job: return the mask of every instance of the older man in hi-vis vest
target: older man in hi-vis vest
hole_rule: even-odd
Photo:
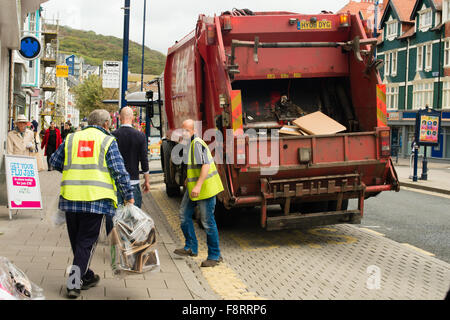
[[[216,195],[223,191],[223,186],[212,156],[207,144],[195,134],[195,122],[190,119],[183,122],[183,135],[185,140],[190,142],[188,157],[187,180],[187,188],[182,201],[180,212],[181,228],[185,238],[185,248],[177,249],[173,253],[183,256],[198,256],[198,244],[196,236],[192,217],[193,217],[195,206],[199,207],[201,215],[201,220],[207,236],[208,255],[207,260],[203,261],[201,267],[214,267],[224,260],[223,259],[220,252],[218,231],[214,215],[216,200]]]
[[[57,170],[63,173],[61,184],[61,193],[58,208],[66,213],[67,228],[74,257],[73,264],[67,283],[67,297],[76,298],[80,296],[81,290],[86,290],[97,285],[100,279],[89,267],[96,245],[104,215],[114,216],[117,206],[117,191],[121,193],[126,204],[134,204],[133,189],[115,138],[108,132],[111,121],[109,113],[105,110],[95,110],[88,117],[89,126],[78,132],[69,134],[63,143],[51,157],[50,164]]]

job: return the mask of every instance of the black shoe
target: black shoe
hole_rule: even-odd
[[[82,280],[82,285],[81,290],[87,290],[92,287],[94,287],[98,284],[100,280],[100,276],[99,275],[95,275],[90,279],[86,280]]]
[[[209,260],[209,259],[202,262],[201,267],[214,267],[218,265],[219,263],[223,262],[223,258],[221,257],[220,256],[218,260]]]
[[[80,297],[81,291],[80,289],[67,289],[67,298],[72,299],[78,299],[76,298]]]
[[[194,254],[191,249],[187,250],[186,250],[183,248],[179,249],[174,250],[174,253],[181,256],[186,256],[197,257],[198,255],[199,254]]]

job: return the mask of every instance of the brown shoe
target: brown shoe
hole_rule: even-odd
[[[220,256],[218,260],[209,260],[209,259],[202,262],[201,267],[214,267],[218,265],[219,263],[223,262],[223,258],[221,257]]]
[[[174,250],[174,253],[181,256],[188,256],[195,257],[199,254],[194,254],[191,249],[187,250],[186,250],[183,248],[179,249]]]

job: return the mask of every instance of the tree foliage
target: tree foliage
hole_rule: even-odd
[[[86,31],[78,30],[67,27],[60,27],[60,43],[59,52],[67,54],[74,54],[84,58],[86,63],[91,65],[102,66],[103,61],[122,61],[123,40],[116,37],[99,35],[92,31]],[[166,58],[164,54],[146,47],[145,46],[144,67],[144,74],[157,75],[163,73]],[[141,73],[142,45],[134,42],[130,40],[129,51],[129,70],[133,73]]]
[[[96,75],[89,76],[90,77],[73,89],[75,96],[76,103],[77,107],[80,111],[80,118],[86,117],[93,111],[97,109],[105,109],[111,112],[115,111],[119,108],[117,106],[104,104],[103,101],[106,100],[117,99],[117,90],[107,89],[103,89],[102,84],[101,78]]]

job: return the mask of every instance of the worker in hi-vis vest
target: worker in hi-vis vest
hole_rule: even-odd
[[[224,260],[223,259],[220,252],[218,231],[214,215],[216,200],[216,195],[223,191],[223,186],[212,156],[207,144],[195,134],[194,121],[189,119],[183,122],[183,136],[185,141],[189,143],[189,149],[187,161],[187,187],[182,202],[180,212],[181,228],[185,238],[185,248],[177,249],[173,253],[183,256],[198,256],[198,245],[193,222],[193,218],[195,206],[199,207],[201,218],[207,237],[208,255],[207,260],[203,261],[201,267],[214,267]]]
[[[57,170],[63,173],[62,177],[59,204],[59,209],[65,213],[68,233],[74,257],[73,264],[67,282],[67,297],[76,298],[80,296],[82,290],[86,290],[97,285],[101,278],[88,268],[98,239],[102,222],[104,215],[114,216],[117,206],[117,191],[119,191],[125,200],[125,204],[134,204],[133,189],[115,138],[108,132],[111,122],[111,118],[107,110],[95,110],[88,117],[89,126],[78,132],[69,134],[51,158],[50,163]]]

